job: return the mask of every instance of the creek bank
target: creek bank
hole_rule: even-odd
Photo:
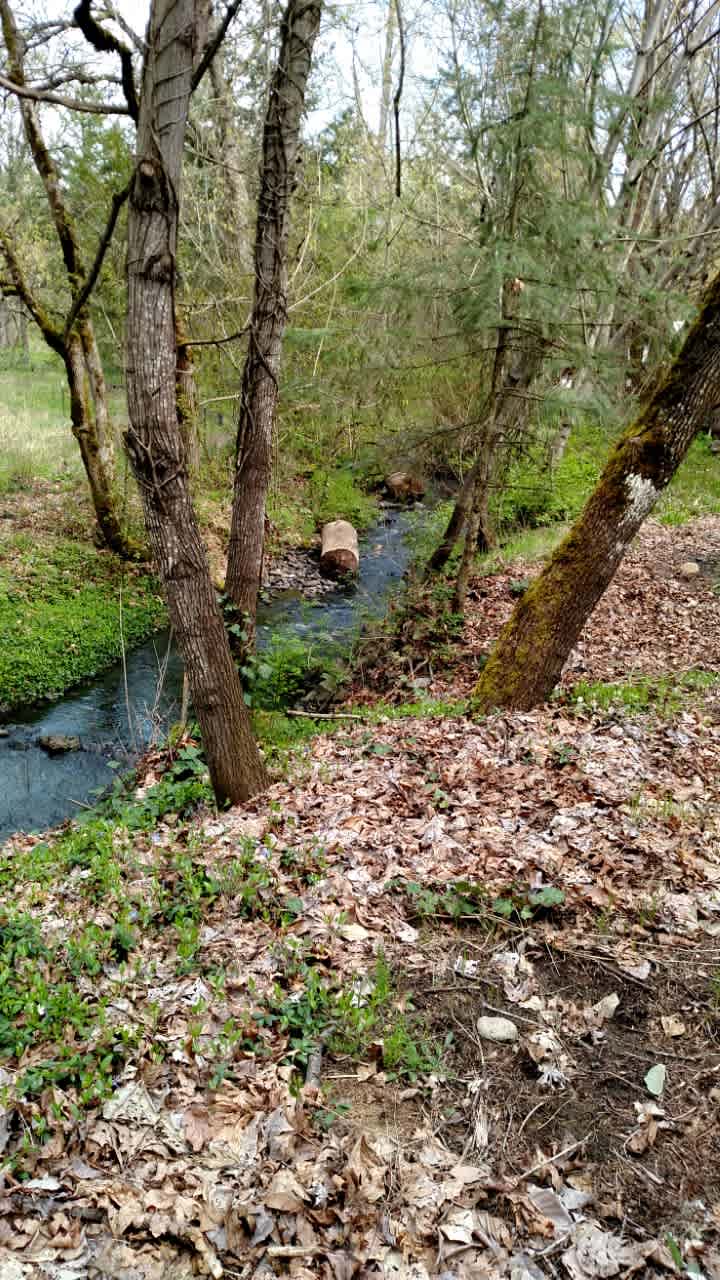
[[[123,647],[131,648],[148,639],[166,620],[165,608],[156,579],[142,567],[124,564],[113,554],[67,538],[52,537],[39,531],[7,535],[0,529],[0,717],[7,718],[42,701],[57,698],[67,690],[111,667],[122,655]]]
[[[112,784],[117,768],[130,766],[150,743],[159,741],[179,715],[182,685],[182,664],[166,633],[159,633],[126,655],[125,664],[117,663],[92,682],[76,688],[48,708],[27,708],[6,726],[8,736],[0,739],[0,840],[19,830],[41,830],[53,827],[94,802],[98,793]],[[381,520],[361,542],[359,575],[350,587],[329,582],[320,575],[317,551],[291,553],[292,560],[276,563],[267,580],[278,585],[258,609],[258,646],[277,675],[278,688],[283,679],[283,650],[295,660],[331,648],[341,650],[362,620],[384,614],[388,592],[401,581],[412,555],[410,533],[428,514],[423,508],[405,511],[385,507]],[[53,734],[79,737],[81,750],[51,757],[39,746],[38,738]]]

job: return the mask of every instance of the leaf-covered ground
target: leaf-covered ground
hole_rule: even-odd
[[[50,845],[19,838],[3,854],[0,1009],[3,1099],[0,1142],[6,1164],[0,1196],[0,1275],[5,1280],[102,1276],[139,1280],[197,1275],[326,1277],[585,1278],[635,1274],[720,1276],[720,595],[720,519],[705,518],[677,531],[648,525],[572,657],[562,698],[537,712],[472,723],[456,715],[338,721],[259,802],[241,811],[126,829],[99,821]],[[473,585],[466,652],[418,687],[453,704],[468,693],[477,665],[532,567],[517,565]],[[692,559],[702,571],[685,578],[680,567]]]

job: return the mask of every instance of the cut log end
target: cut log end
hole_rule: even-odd
[[[359,567],[359,552],[357,531],[348,521],[338,520],[325,525],[322,531],[322,542],[320,566],[323,573],[330,577],[337,577],[357,574]]]

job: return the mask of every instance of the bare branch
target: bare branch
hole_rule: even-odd
[[[193,73],[192,82],[192,92],[197,88],[211,64],[223,40],[232,21],[240,8],[242,0],[231,0],[224,15],[215,32],[210,36],[196,68]]]
[[[400,107],[404,83],[406,50],[405,49],[405,36],[401,5],[401,0],[394,0],[398,27],[400,54],[400,62],[398,83],[393,100],[395,131],[396,175],[395,192],[397,198],[401,197],[401,151],[400,128]]]
[[[137,124],[138,116],[138,101],[134,77],[131,51],[121,40],[101,26],[92,15],[91,8],[92,0],[81,0],[73,14],[76,24],[92,47],[103,53],[114,53],[119,57],[121,64],[121,81],[129,115]]]
[[[119,104],[109,104],[97,103],[81,99],[69,98],[25,85],[19,85],[0,73],[0,86],[18,97],[62,107],[74,111],[105,115],[130,115],[129,109]]]
[[[111,202],[111,209],[105,229],[99,241],[97,253],[89,274],[82,288],[76,296],[73,302],[65,322],[65,336],[69,334],[78,316],[88,300],[97,280],[108,248],[111,242],[115,226],[121,209],[129,197],[132,180],[119,192],[113,194]]]

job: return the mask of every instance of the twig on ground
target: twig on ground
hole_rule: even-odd
[[[583,1146],[586,1141],[591,1137],[591,1130],[583,1139],[576,1141],[554,1155],[547,1158],[541,1161],[517,1177],[518,1182],[525,1180],[547,1166],[553,1164]]]
[[[285,714],[290,717],[302,717],[317,720],[321,719],[362,721],[364,717],[360,715],[347,713],[321,713],[307,712],[299,710],[286,710]]]

